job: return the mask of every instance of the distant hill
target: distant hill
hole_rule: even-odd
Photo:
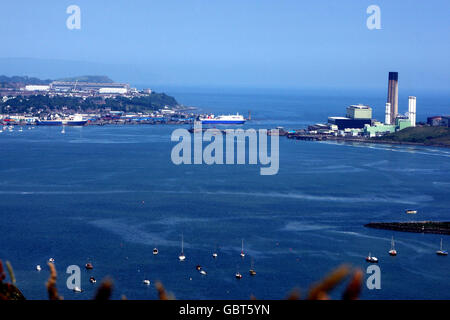
[[[58,79],[55,81],[59,81],[76,82],[74,81],[83,82],[104,83],[113,83],[114,81],[107,76],[97,75],[86,75],[84,76],[70,77]]]
[[[42,80],[38,78],[25,76],[13,76],[9,77],[4,75],[0,75],[0,83],[3,84],[18,83],[34,85],[43,85],[48,84],[53,81],[49,79],[45,80]]]
[[[445,146],[450,147],[450,127],[433,127],[425,126],[423,127],[410,127],[391,134],[386,135],[381,137],[373,138],[374,140],[378,140],[390,142],[396,142],[400,143],[404,142],[409,143],[415,143],[427,145]]]
[[[45,85],[50,83],[55,80],[48,79],[44,80],[35,77],[21,76],[13,76],[9,77],[4,75],[0,75],[0,83],[8,87],[7,84],[14,84],[37,85]],[[83,75],[85,76],[69,77],[65,78],[57,79],[57,81],[61,81],[76,82],[74,81],[83,82],[108,83],[115,82],[107,76],[97,75]]]

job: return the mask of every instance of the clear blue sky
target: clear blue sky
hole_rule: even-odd
[[[340,1],[262,0],[193,0],[121,1],[80,0],[30,1],[3,1],[0,19],[1,40],[0,61],[0,74],[27,74],[43,77],[59,77],[84,74],[109,74],[114,80],[158,85],[279,87],[290,88],[314,87],[367,88],[386,87],[388,71],[399,71],[402,88],[421,89],[437,88],[444,91],[450,89],[450,0],[418,1],[344,0]],[[67,30],[66,25],[66,7],[76,3],[81,9],[81,30]],[[368,30],[366,26],[367,8],[371,3],[381,7],[381,30]],[[14,58],[33,58],[23,60]]]

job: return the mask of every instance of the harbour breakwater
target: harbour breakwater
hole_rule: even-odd
[[[374,222],[366,224],[365,227],[379,229],[384,229],[398,231],[409,232],[422,233],[445,234],[450,235],[450,222],[423,221],[417,221],[415,222]]]

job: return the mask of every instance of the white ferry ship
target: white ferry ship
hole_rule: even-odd
[[[88,121],[85,119],[80,115],[73,115],[75,116],[70,116],[66,118],[60,119],[62,118],[54,119],[42,119],[36,120],[36,125],[53,126],[59,126],[63,125],[72,126],[84,126]]]
[[[235,115],[220,115],[216,117],[215,115],[201,116],[200,116],[198,120],[203,124],[244,124],[246,120],[245,119],[242,115],[237,114]]]

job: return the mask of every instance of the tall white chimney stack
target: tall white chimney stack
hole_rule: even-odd
[[[390,125],[391,123],[391,103],[387,102],[386,104],[385,119],[385,124],[386,124]]]
[[[415,127],[416,125],[416,97],[414,96],[409,96],[408,110],[409,118],[412,127]]]

